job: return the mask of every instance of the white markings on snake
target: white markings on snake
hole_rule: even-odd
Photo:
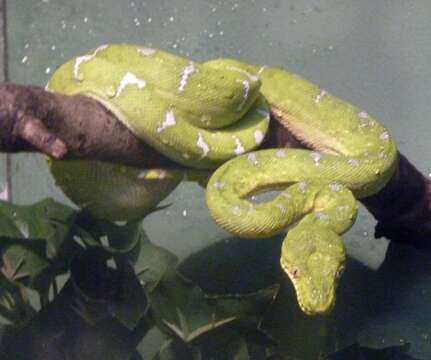
[[[355,159],[349,159],[348,162],[348,164],[352,166],[353,167],[358,167],[360,164],[359,160]]]
[[[245,75],[252,81],[257,81],[258,79],[258,77],[256,75],[252,74],[245,70],[237,67],[231,66],[227,69],[241,73]]]
[[[168,111],[167,111],[165,119],[159,127],[157,128],[157,132],[159,133],[165,130],[166,128],[174,126],[176,123],[175,116],[172,110]]]
[[[256,113],[264,117],[269,120],[270,116],[270,114],[266,109],[258,108],[254,111],[256,111]]]
[[[327,91],[322,89],[318,95],[316,97],[314,101],[317,105],[326,95],[328,95]]]
[[[300,192],[305,193],[307,189],[307,183],[304,181],[303,181],[298,184]]]
[[[319,166],[320,165],[320,161],[322,157],[321,153],[317,152],[312,152],[311,151],[310,156],[313,160],[316,166]]]
[[[211,115],[207,114],[204,114],[202,115],[200,120],[203,124],[208,125],[211,123]]]
[[[262,66],[259,70],[257,74],[259,78],[263,72],[267,67],[265,64],[264,66]]]
[[[261,130],[257,129],[254,134],[255,141],[257,145],[260,145],[263,140],[264,136]]]
[[[205,143],[204,139],[201,133],[198,133],[198,139],[196,144],[198,148],[200,148],[202,151],[202,158],[206,157],[208,154],[210,150],[210,149],[207,143]]]
[[[330,217],[326,214],[322,212],[316,212],[315,215],[317,219],[322,220],[328,220],[329,218]]]
[[[146,176],[146,171],[142,171],[137,175],[137,179],[144,179]]]
[[[255,153],[250,153],[247,155],[247,159],[253,163],[255,165],[259,164],[258,163],[258,161]]]
[[[362,111],[358,113],[359,118],[364,119],[369,117],[368,113],[364,111]]]
[[[241,215],[241,210],[239,206],[234,206],[232,209],[233,213],[237,216]]]
[[[214,188],[219,189],[223,189],[225,185],[224,183],[218,181],[213,184]]]
[[[245,151],[244,147],[240,141],[239,137],[233,136],[234,142],[235,140],[236,148],[234,149],[234,153],[237,155],[243,154]]]
[[[341,187],[342,188],[340,184],[334,182],[329,184],[330,190],[334,192],[338,192],[341,191]]]
[[[140,79],[130,72],[127,72],[123,77],[121,80],[119,85],[116,91],[115,96],[116,97],[120,96],[123,91],[127,86],[132,85],[136,85],[139,89],[143,89],[146,85],[146,84],[145,80]]]
[[[386,131],[384,132],[380,135],[380,139],[385,140],[389,140],[390,137],[388,132]]]
[[[277,204],[276,207],[280,210],[282,214],[285,214],[286,213],[286,209],[284,205],[280,204]]]
[[[286,151],[283,149],[279,149],[278,151],[277,149],[276,156],[281,158],[286,156]]]
[[[192,62],[190,62],[184,69],[181,75],[180,86],[179,84],[178,90],[179,92],[183,92],[187,83],[189,76],[197,71],[195,64]]]
[[[244,106],[247,101],[249,94],[250,89],[250,85],[249,81],[245,80],[237,80],[237,82],[241,83],[243,86],[243,99],[241,103],[238,106],[237,110],[240,111],[242,110]]]
[[[79,75],[80,65],[81,67],[82,63],[87,62],[91,60],[96,56],[99,51],[106,49],[109,45],[102,45],[95,49],[96,50],[92,53],[93,54],[76,57],[75,62],[73,69],[73,76],[75,80],[81,81],[83,80]]]
[[[139,47],[137,50],[140,55],[147,56],[151,56],[155,54],[156,52],[156,50],[152,48],[144,47]]]

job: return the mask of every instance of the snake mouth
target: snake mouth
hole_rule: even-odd
[[[292,283],[295,290],[296,295],[298,304],[301,310],[307,315],[313,316],[320,315],[324,315],[329,313],[333,308],[335,304],[335,301],[330,302],[329,306],[327,306],[320,308],[313,308],[306,305],[306,301],[304,298],[296,278],[297,276],[297,270],[294,269],[292,265],[289,265],[281,256],[280,263],[283,270],[288,276]]]

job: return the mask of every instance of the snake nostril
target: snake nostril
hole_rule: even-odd
[[[338,268],[335,274],[336,278],[340,278],[342,275],[345,269],[345,268],[346,267],[342,266]]]
[[[298,278],[299,277],[301,272],[299,268],[295,267],[291,270],[293,271],[291,272],[293,277],[296,278]]]

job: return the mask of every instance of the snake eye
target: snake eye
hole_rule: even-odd
[[[340,266],[337,270],[335,274],[335,276],[337,279],[341,277],[345,269],[345,267],[344,266]]]

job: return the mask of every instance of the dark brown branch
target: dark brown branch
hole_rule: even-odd
[[[142,142],[127,129],[114,115],[98,102],[85,96],[66,96],[47,92],[39,87],[10,84],[0,84],[0,152],[38,151],[62,159],[89,159],[102,160],[144,167],[176,167],[176,165]]]
[[[175,164],[136,138],[114,115],[98,102],[85,96],[66,96],[47,92],[38,87],[9,84],[0,84],[0,152],[39,151],[60,159],[94,159],[114,162],[143,167],[179,167]],[[393,240],[424,248],[431,248],[431,182],[416,169],[403,155],[399,153],[399,164],[394,176],[381,192],[362,201],[377,220],[376,237],[385,236]],[[262,145],[263,148],[274,147],[306,147],[275,120],[271,120],[269,133]]]

